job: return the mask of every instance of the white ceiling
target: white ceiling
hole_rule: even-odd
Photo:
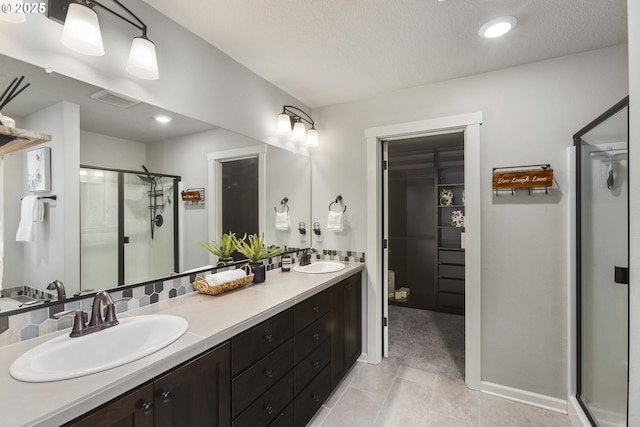
[[[386,92],[475,74],[614,45],[627,43],[626,0],[283,0],[143,0],[150,5],[215,46],[251,70],[313,108],[365,98]],[[501,39],[481,39],[477,31],[486,21],[502,15],[514,15],[518,20],[517,28]],[[149,27],[149,37],[161,29]]]

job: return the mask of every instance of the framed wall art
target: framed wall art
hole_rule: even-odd
[[[28,183],[28,190],[31,192],[51,192],[51,151],[50,147],[41,147],[27,152],[27,171],[28,175],[27,179]]]

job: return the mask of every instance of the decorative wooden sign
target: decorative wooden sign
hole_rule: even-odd
[[[538,169],[536,170],[506,171],[498,171],[494,170],[493,175],[493,189],[533,188],[550,187],[553,185],[553,169]]]
[[[182,200],[185,202],[197,202],[202,200],[202,199],[200,191],[182,191],[181,194]]]

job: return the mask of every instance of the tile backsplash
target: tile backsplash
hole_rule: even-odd
[[[90,295],[85,298],[6,316],[0,317],[0,347],[8,345],[72,327],[72,318],[68,316],[60,319],[54,319],[54,314],[67,310],[79,310],[90,311],[94,296]],[[214,271],[221,271],[235,267],[220,268],[187,275],[120,289],[109,292],[114,302],[126,297],[131,299],[116,304],[117,314],[187,294],[195,291],[192,284],[197,274],[201,276]],[[314,254],[315,259],[322,260],[332,260],[350,262],[364,262],[365,256],[363,252],[332,250],[322,250],[321,253]],[[22,295],[38,298],[42,298],[42,291],[21,289],[12,288],[13,295],[7,289],[7,295],[3,290],[3,295],[8,297]],[[277,256],[263,261],[269,271],[281,267],[281,257]],[[293,264],[297,263],[302,252],[298,251],[291,254]],[[53,296],[45,295],[45,299]]]

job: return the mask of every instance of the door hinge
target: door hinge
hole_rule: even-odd
[[[388,166],[387,163],[387,162],[385,159],[383,162],[383,171],[386,171]]]
[[[387,239],[383,239],[382,245],[383,249],[387,249],[388,247],[388,243]]]
[[[388,319],[389,318],[385,317],[383,319],[383,327],[387,327],[388,325]]]

